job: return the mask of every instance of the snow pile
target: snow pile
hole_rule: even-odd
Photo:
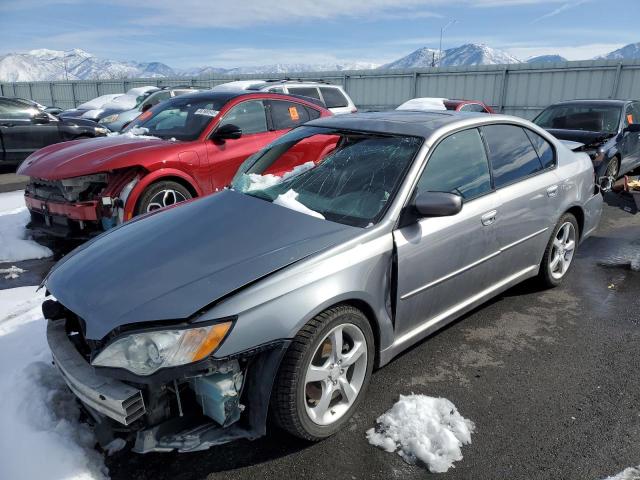
[[[448,99],[442,98],[420,97],[422,98],[414,98],[407,101],[402,104],[395,109],[398,110],[423,111],[426,110],[446,110],[444,102]]]
[[[18,261],[30,259],[44,258],[53,255],[52,251],[48,248],[39,244],[33,240],[29,239],[24,227],[30,221],[30,215],[25,205],[22,191],[15,191],[17,192],[0,193],[0,263],[14,261]]]
[[[93,449],[95,439],[89,427],[78,422],[79,411],[73,397],[56,369],[51,363],[51,355],[46,342],[46,324],[39,308],[44,295],[42,290],[36,293],[36,287],[21,287],[0,291],[0,426],[0,449],[2,456],[0,463],[0,479],[43,479],[60,480],[64,479],[85,480],[107,478],[107,471],[101,455]]]
[[[298,195],[295,191],[290,189],[286,192],[278,196],[273,202],[275,204],[321,219],[326,219],[323,215],[310,209],[303,204],[297,200]]]
[[[5,279],[14,279],[19,278],[20,274],[25,272],[26,270],[20,268],[15,266],[16,265],[12,265],[11,267],[3,269],[0,269],[0,276],[4,276]]]
[[[295,167],[290,171],[281,176],[270,174],[263,175],[251,173],[252,174],[244,174],[245,186],[242,190],[246,192],[254,190],[262,190],[271,187],[311,169],[315,167],[314,161],[310,161]]]
[[[618,474],[614,476],[608,477],[604,480],[640,480],[640,465],[634,467],[630,467],[626,469]]]
[[[441,473],[452,467],[454,461],[462,460],[461,446],[471,443],[471,434],[475,428],[473,422],[461,416],[453,403],[446,399],[414,394],[406,396],[402,395],[392,408],[377,419],[376,427],[368,430],[366,434],[370,444],[381,448],[388,452],[396,452],[408,463],[415,464],[418,460],[423,462],[432,472]]]
[[[160,140],[160,138],[155,136],[146,135],[149,131],[149,129],[144,127],[132,127],[132,128],[123,133],[119,132],[113,132],[107,133],[107,136],[113,137],[115,136],[128,138],[145,139],[153,139]]]

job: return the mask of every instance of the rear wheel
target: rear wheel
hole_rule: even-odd
[[[554,287],[560,284],[570,269],[577,247],[579,236],[579,227],[576,219],[571,213],[565,213],[556,226],[545,251],[540,268],[539,277],[542,283],[548,287]]]
[[[145,189],[140,198],[136,207],[135,214],[138,215],[150,212],[176,204],[192,198],[192,195],[186,187],[174,181],[160,181],[150,185]]]
[[[306,324],[295,337],[284,358],[277,376],[271,403],[273,417],[278,426],[294,435],[307,440],[317,441],[336,433],[349,419],[361,401],[369,382],[373,366],[374,354],[374,339],[370,324],[362,312],[352,306],[342,305],[330,309],[320,314]]]

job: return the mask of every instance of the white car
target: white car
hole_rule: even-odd
[[[105,116],[105,112],[111,113],[124,111],[132,109],[139,105],[140,103],[152,93],[160,90],[160,88],[153,86],[145,86],[132,88],[123,95],[120,95],[104,104],[100,107],[95,109],[89,110],[82,115],[82,118],[98,121]]]
[[[357,108],[342,86],[313,81],[273,80],[243,80],[230,82],[218,85],[213,88],[214,91],[257,90],[258,91],[289,94],[310,97],[322,101],[331,112],[335,115],[351,113],[357,112]]]

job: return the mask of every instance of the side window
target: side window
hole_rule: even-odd
[[[640,123],[640,103],[634,102],[627,106],[625,110],[625,127],[626,127],[633,123]]]
[[[548,141],[538,134],[530,130],[524,129],[525,132],[529,138],[535,149],[537,153],[543,168],[546,169],[552,167],[556,164],[555,158],[555,154],[553,148]]]
[[[30,107],[24,104],[16,102],[10,101],[4,101],[0,103],[0,119],[9,120],[30,120],[34,113],[36,107]]]
[[[326,87],[320,87],[320,90],[327,108],[335,108],[346,107],[348,106],[348,102],[346,98],[338,88]]]
[[[459,194],[466,200],[470,200],[491,191],[491,178],[484,145],[477,129],[470,129],[453,134],[441,141],[431,155],[417,186],[418,192],[430,191],[437,192],[450,192]]]
[[[296,95],[299,95],[314,98],[320,100],[320,96],[317,87],[287,87],[289,93]]]
[[[274,130],[290,129],[302,124],[310,120],[309,114],[306,108],[302,105],[296,103],[283,101],[270,101],[270,108],[271,118]]]
[[[142,106],[149,104],[153,106],[165,100],[169,99],[171,95],[170,92],[166,91],[158,94],[157,95],[153,95],[151,96],[142,103]]]
[[[481,105],[479,104],[464,104],[460,109],[460,111],[469,112],[476,112],[487,113],[486,109]]]
[[[489,149],[489,154],[494,176],[495,187],[499,188],[517,181],[542,170],[542,164],[528,137],[521,127],[513,125],[489,125],[481,128]]]
[[[238,126],[242,131],[243,135],[259,133],[267,131],[266,113],[264,103],[258,100],[254,100],[241,103],[231,108],[227,113],[219,125],[232,124]]]
[[[272,93],[284,93],[284,89],[281,87],[272,87],[274,88],[270,88],[268,91]]]
[[[321,115],[320,111],[317,110],[310,107],[305,107],[309,116],[310,120],[313,120],[319,118]]]

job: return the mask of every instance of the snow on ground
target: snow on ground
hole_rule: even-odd
[[[0,479],[94,480],[107,478],[107,471],[101,455],[93,449],[95,439],[89,427],[78,422],[79,411],[73,397],[56,369],[51,362],[51,355],[46,342],[45,323],[40,308],[44,293],[36,291],[37,286],[0,290],[0,449],[2,460],[0,464]]]
[[[604,480],[640,480],[640,464],[636,467],[630,467],[626,469],[618,474],[614,476],[608,477]]]
[[[14,191],[16,192],[0,193],[0,263],[12,261],[17,261],[49,257],[53,254],[50,249],[28,238],[28,234],[24,227],[29,222],[30,216],[24,202],[23,191]]]
[[[310,209],[303,204],[297,200],[298,193],[291,189],[284,193],[285,194],[281,194],[272,202],[275,204],[321,219],[326,219],[323,215],[317,212]]]
[[[454,404],[446,399],[414,394],[406,396],[402,395],[392,408],[378,418],[375,427],[368,430],[366,434],[370,444],[381,448],[388,452],[396,452],[411,465],[421,461],[433,472],[442,473],[453,467],[453,462],[463,459],[461,447],[471,443],[471,434],[475,428],[473,422],[461,416]]]

